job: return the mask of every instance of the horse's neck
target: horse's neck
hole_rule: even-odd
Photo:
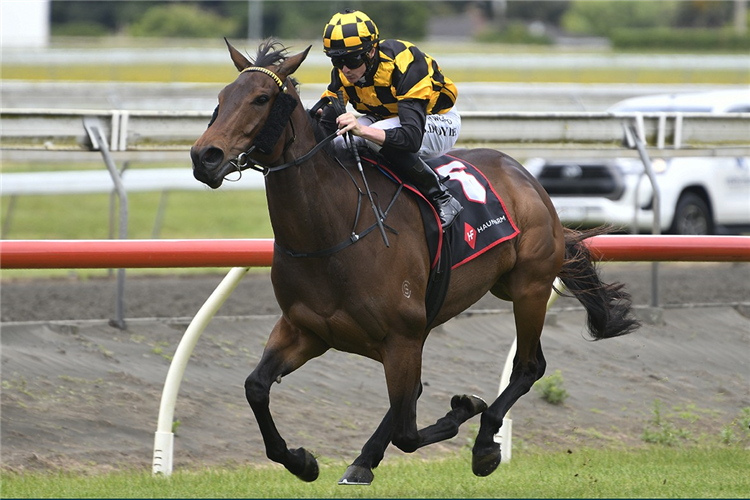
[[[306,251],[334,245],[348,236],[357,211],[357,190],[346,172],[328,153],[321,151],[302,164],[269,174],[266,179],[266,190],[270,217],[276,239],[279,244],[294,250]],[[297,137],[284,155],[283,162],[289,162],[304,155],[316,145],[312,127],[308,121],[304,109],[301,118],[296,109],[292,119],[296,119],[294,127]]]

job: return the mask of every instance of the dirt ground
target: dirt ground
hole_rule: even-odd
[[[24,281],[3,281],[0,290],[2,360],[1,439],[2,467],[8,470],[62,469],[87,471],[129,467],[150,469],[161,392],[171,357],[192,317],[223,277],[216,276],[128,277],[125,294],[127,330],[119,330],[107,325],[114,312],[115,282],[108,279]],[[690,430],[692,439],[718,439],[722,430],[734,429],[736,440],[748,432],[736,425],[742,410],[750,406],[750,264],[659,264],[659,311],[650,309],[652,264],[605,264],[601,270],[606,281],[623,281],[632,293],[639,317],[652,320],[627,337],[592,343],[585,337],[583,312],[573,299],[561,299],[554,305],[542,338],[550,375],[559,369],[569,396],[562,405],[551,405],[534,390],[522,398],[512,410],[514,455],[530,447],[569,449],[585,446],[640,446],[659,399],[663,417],[678,429]],[[243,382],[256,363],[278,312],[267,271],[253,271],[243,281],[202,335],[187,368],[176,405],[175,468],[268,463],[257,426],[244,397]],[[382,366],[361,357],[331,351],[287,377],[272,390],[272,410],[290,447],[304,446],[320,457],[350,462],[386,412],[387,402]],[[418,407],[420,426],[431,424],[448,410],[452,394],[474,393],[490,401],[496,397],[501,368],[515,332],[510,306],[489,297],[433,332],[425,345],[423,377],[425,390]],[[476,417],[452,440],[420,450],[415,455],[428,459],[469,446],[479,422]],[[392,446],[385,459],[402,454]]]

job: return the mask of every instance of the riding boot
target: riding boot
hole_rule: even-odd
[[[401,174],[405,176],[434,206],[441,221],[442,230],[449,228],[463,208],[459,201],[452,196],[447,188],[440,180],[439,176],[417,154],[400,151],[396,154],[389,148],[383,148],[381,152]]]

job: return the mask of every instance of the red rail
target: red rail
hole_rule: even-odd
[[[750,261],[750,236],[692,236],[670,235],[607,235],[594,237],[586,241],[595,258],[612,261],[693,261],[716,262]]]
[[[0,269],[102,268],[170,268],[193,267],[255,267],[270,266],[273,250],[273,239],[239,239],[219,240],[8,240],[0,242]]]
[[[216,240],[6,240],[0,242],[0,268],[7,269],[94,268],[173,268],[196,267],[259,267],[270,266],[273,253],[273,239],[222,239]],[[750,261],[750,236],[663,236],[607,235],[586,240],[596,259],[615,261],[700,261],[713,262]]]

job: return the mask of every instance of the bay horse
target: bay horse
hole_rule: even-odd
[[[627,334],[640,326],[631,314],[631,301],[622,284],[602,284],[583,240],[597,233],[564,229],[545,190],[515,159],[492,149],[455,150],[451,154],[476,166],[491,181],[521,233],[453,270],[446,298],[430,325],[427,320],[425,298],[431,264],[421,218],[414,196],[394,196],[398,185],[376,171],[369,172],[369,187],[379,200],[394,200],[387,211],[388,245],[376,233],[361,237],[363,229],[377,225],[375,211],[360,210],[364,189],[356,179],[357,164],[349,158],[338,158],[330,147],[322,147],[320,124],[304,108],[290,76],[300,67],[311,47],[293,56],[277,40],[269,39],[261,44],[253,61],[248,59],[225,40],[239,76],[219,93],[219,104],[207,129],[190,149],[195,179],[217,189],[228,174],[250,167],[264,171],[268,208],[275,239],[271,273],[273,288],[282,313],[271,332],[260,362],[245,381],[246,397],[258,423],[268,458],[281,464],[303,481],[315,481],[319,472],[316,459],[304,448],[290,449],[276,427],[269,408],[270,386],[331,348],[371,358],[383,364],[390,406],[381,423],[341,478],[340,484],[370,484],[390,442],[406,453],[455,436],[462,422],[481,413],[481,423],[472,451],[472,471],[479,476],[490,475],[500,463],[500,445],[493,440],[510,408],[544,374],[546,365],[540,342],[547,302],[557,276],[586,309],[588,330],[595,340]],[[488,293],[512,303],[518,344],[509,385],[489,406],[478,396],[454,395],[450,411],[433,425],[418,430],[416,422],[417,400],[422,391],[421,376],[422,348],[431,329],[458,315]]]

